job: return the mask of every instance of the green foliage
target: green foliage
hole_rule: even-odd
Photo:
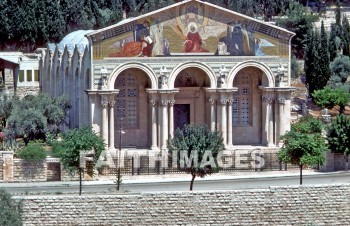
[[[28,96],[20,100],[16,99],[12,99],[7,103],[5,112],[2,113],[7,122],[7,126],[5,133],[8,138],[14,140],[18,137],[23,137],[26,144],[31,140],[40,139],[45,139],[45,133],[50,132],[55,133],[59,132],[59,126],[65,122],[67,112],[70,107],[69,101],[66,96],[61,96],[54,98],[52,98],[47,94],[42,93],[36,96]]]
[[[200,163],[207,160],[206,157],[207,157],[206,153],[210,152],[212,156],[215,161],[215,166],[196,164],[192,163],[190,166],[186,166],[186,171],[192,174],[192,176],[198,176],[203,177],[208,174],[216,172],[219,170],[216,160],[219,152],[224,149],[223,140],[220,134],[216,131],[210,131],[206,125],[186,125],[181,129],[177,128],[174,132],[174,137],[169,139],[167,145],[170,154],[172,154],[172,151],[178,151],[178,159],[180,159],[180,151],[186,151],[189,159],[192,151],[197,151],[198,157],[198,162]]]
[[[336,58],[338,54],[337,51],[339,47],[339,41],[337,41],[337,29],[340,29],[334,24],[331,25],[331,30],[329,36],[329,47],[328,45],[330,57],[330,62],[331,62]]]
[[[327,137],[329,149],[333,152],[338,153],[344,153],[349,156],[350,152],[350,117],[344,115],[340,115],[335,118],[327,128]]]
[[[304,54],[305,33],[306,35],[311,31],[313,27],[313,23],[318,20],[318,16],[310,14],[304,6],[295,1],[290,1],[288,8],[286,12],[286,17],[278,19],[277,23],[278,25],[296,33],[296,36],[292,40],[292,49],[293,53],[298,59],[302,59]]]
[[[301,73],[301,69],[299,64],[295,56],[293,56],[291,60],[291,77],[294,79],[298,79],[300,77]]]
[[[328,45],[328,41],[327,34],[326,34],[323,21],[322,21],[321,25],[320,38],[318,45],[318,50],[317,48],[318,55],[316,71],[317,76],[319,80],[318,83],[319,85],[315,88],[320,89],[321,89],[325,87],[331,75],[329,64],[330,64],[329,54]]]
[[[41,143],[33,143],[31,142],[21,150],[20,151],[19,156],[20,158],[30,162],[36,162],[41,161],[46,158],[46,153],[43,147],[43,144]]]
[[[289,162],[300,166],[309,165],[313,166],[319,164],[323,164],[325,159],[324,152],[328,150],[324,139],[321,134],[321,122],[317,122],[317,120],[312,120],[309,118],[305,118],[300,122],[293,124],[290,131],[285,134],[280,138],[285,142],[279,152],[279,159],[284,162]]]
[[[350,74],[350,58],[347,56],[341,56],[343,55],[336,57],[333,62],[330,63],[330,67],[332,74],[329,84],[332,88],[343,87],[345,87],[344,86],[348,88],[349,84],[348,83],[348,78]]]
[[[11,195],[4,190],[0,188],[0,225],[7,226],[19,226],[23,225],[22,218],[22,201],[14,200],[13,200]]]
[[[309,133],[313,134],[317,133],[318,134],[322,133],[323,128],[323,124],[321,120],[317,119],[316,119],[310,115],[306,115],[306,116],[301,117],[298,122],[291,125],[291,130],[294,131],[307,134]]]
[[[80,1],[72,0],[53,1],[37,0],[11,1],[0,1],[0,15],[2,19],[0,22],[0,50],[20,50],[26,52],[31,52],[37,48],[45,46],[47,42],[57,42],[66,34],[76,30],[98,29],[105,26],[111,25],[121,20],[124,10],[128,17],[135,17],[173,4],[179,1],[169,0],[115,0],[111,1],[99,0],[95,1],[91,0],[84,0]],[[290,17],[298,13],[306,13],[305,8],[294,1],[286,0],[208,0],[210,3],[254,17],[261,17],[269,21],[273,16],[284,15],[288,12],[287,16]],[[296,17],[292,18],[288,25],[292,30],[297,32],[298,40],[292,44],[295,44],[304,38],[300,34],[305,27],[312,23],[315,16],[306,16],[301,14],[300,18]]]
[[[61,160],[61,161],[65,168],[69,169],[70,171],[75,172],[79,170],[80,158],[80,151],[87,151],[94,150],[95,153],[94,158],[93,165],[95,165],[101,153],[105,148],[104,140],[89,127],[84,127],[82,128],[69,130],[62,134],[62,141],[58,141],[54,145],[54,150]]]
[[[318,90],[313,93],[313,97],[316,104],[321,108],[326,108],[331,109],[336,106],[339,106],[339,111],[341,114],[344,113],[345,107],[349,102],[350,100],[350,93],[346,90],[343,88],[338,88],[334,89],[327,86],[323,89],[322,90]]]

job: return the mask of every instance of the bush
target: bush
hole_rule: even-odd
[[[23,159],[31,162],[35,162],[40,161],[46,158],[46,153],[41,143],[29,143],[26,147],[21,150],[18,156]]]
[[[11,195],[4,190],[0,188],[0,225],[4,225],[5,226],[9,225],[13,226],[22,225],[22,203],[21,201],[17,201],[12,199]]]
[[[350,117],[348,117],[344,115],[340,115],[333,119],[330,125],[328,126],[327,131],[327,138],[329,147],[332,152],[337,153],[345,153],[345,155],[349,155],[350,153]]]

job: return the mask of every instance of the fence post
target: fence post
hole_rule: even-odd
[[[279,161],[279,170],[282,171],[282,161]]]
[[[132,169],[132,175],[134,175],[134,157],[132,157],[132,167],[131,165]]]

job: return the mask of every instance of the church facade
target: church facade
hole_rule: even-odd
[[[69,35],[59,44],[49,44],[48,49],[40,49],[41,90],[55,96],[65,94],[69,96],[72,104],[68,119],[69,123],[64,129],[89,125],[104,138],[110,150],[120,147],[138,150],[166,150],[166,142],[176,128],[180,128],[185,124],[206,124],[212,130],[220,131],[223,137],[226,149],[232,149],[236,146],[249,145],[268,147],[278,147],[279,137],[290,129],[290,106],[292,89],[290,82],[291,38],[295,34],[284,29],[208,3],[196,0],[186,0],[181,2],[135,18],[128,18],[115,25],[94,31],[76,31]],[[122,135],[122,144],[120,138],[121,129],[126,133]]]

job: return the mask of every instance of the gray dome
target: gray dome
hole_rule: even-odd
[[[70,44],[75,45],[82,45],[86,46],[89,45],[88,39],[85,36],[85,35],[94,31],[95,30],[76,30],[78,31],[74,31],[65,36],[59,44],[65,46]]]

